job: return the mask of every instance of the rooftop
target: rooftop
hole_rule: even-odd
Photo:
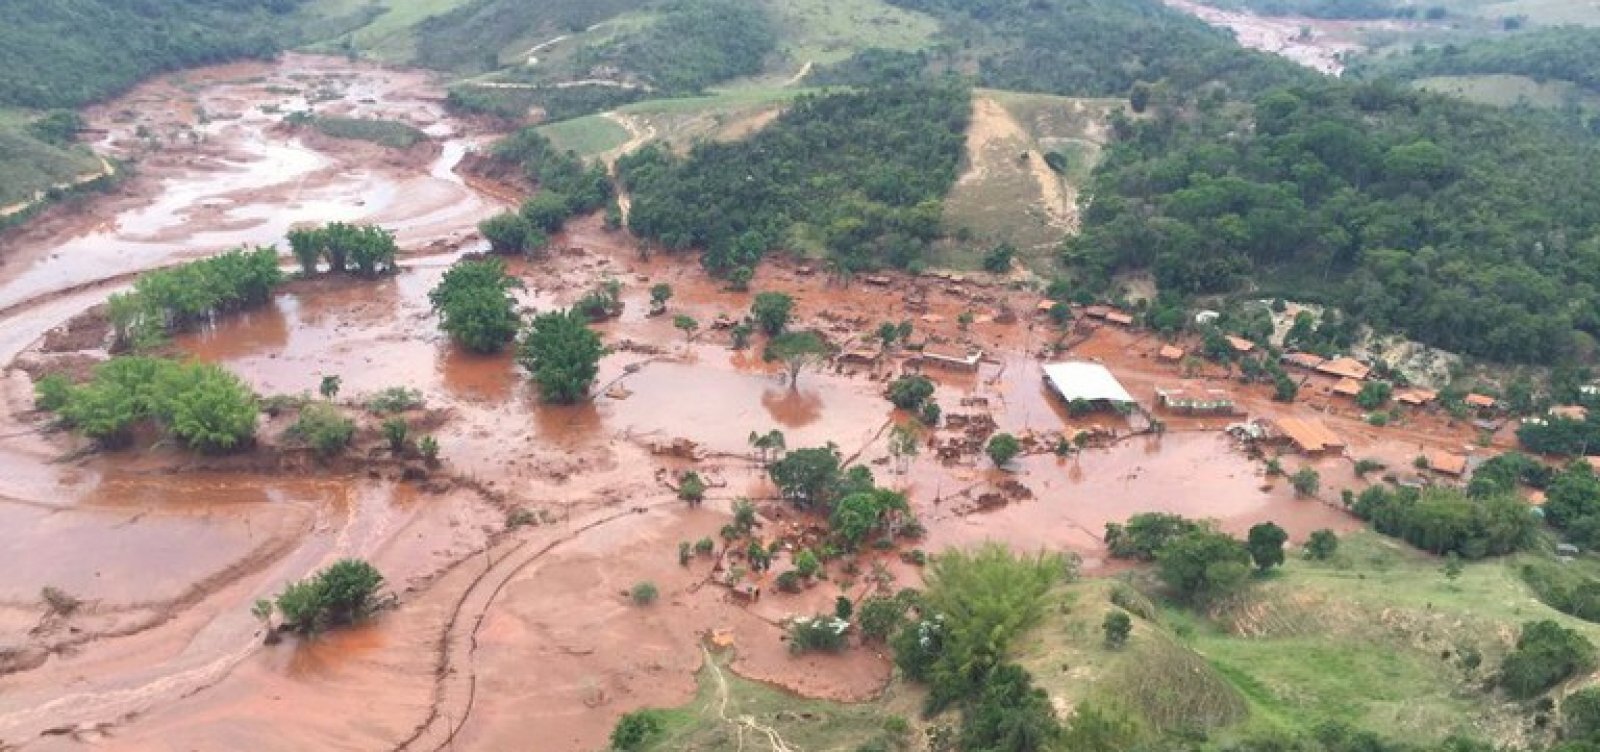
[[[1185,353],[1183,349],[1172,345],[1163,345],[1158,352],[1158,357],[1164,360],[1178,360],[1182,358]]]
[[[1468,406],[1480,408],[1492,408],[1497,404],[1497,400],[1493,397],[1475,393],[1469,393],[1463,400]]]
[[[1365,379],[1371,373],[1371,368],[1357,360],[1347,357],[1341,357],[1325,361],[1316,366],[1316,370],[1322,373],[1347,378],[1359,380]]]
[[[1249,340],[1230,335],[1225,338],[1235,352],[1245,353],[1252,352],[1255,348],[1255,344]]]
[[[1429,450],[1425,455],[1430,469],[1440,473],[1459,477],[1465,473],[1468,459],[1462,455],[1441,451]]]
[[[1125,403],[1134,403],[1134,399],[1105,366],[1095,363],[1075,361],[1047,364],[1043,366],[1046,382],[1065,400],[1103,401]]]
[[[1275,423],[1277,430],[1295,444],[1302,451],[1313,453],[1344,446],[1344,442],[1319,420],[1285,417],[1278,419]]]

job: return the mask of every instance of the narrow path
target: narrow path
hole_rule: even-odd
[[[807,60],[795,75],[784,84],[785,87],[795,87],[800,85],[803,81],[812,71],[814,67],[814,61]]]
[[[772,752],[801,752],[796,748],[790,746],[774,728],[758,723],[753,716],[746,714],[731,719],[726,711],[730,700],[730,693],[726,677],[715,659],[706,647],[702,646],[704,661],[714,674],[718,687],[718,715],[720,720],[736,727],[738,735],[739,751],[744,749],[744,734],[747,729],[766,736]]]

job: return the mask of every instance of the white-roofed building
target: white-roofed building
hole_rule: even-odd
[[[1074,361],[1047,364],[1043,366],[1046,381],[1054,392],[1067,402],[1078,401],[1131,404],[1137,402],[1104,365],[1090,362]]]

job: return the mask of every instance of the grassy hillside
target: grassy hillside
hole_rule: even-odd
[[[1367,77],[1389,75],[1407,79],[1420,79],[1442,76],[1518,76],[1537,83],[1564,82],[1594,94],[1600,94],[1600,28],[1564,26],[1536,29],[1518,33],[1430,47],[1418,47],[1406,53],[1375,58],[1360,65],[1352,72]]]
[[[47,142],[34,135],[27,126],[33,115],[24,111],[0,109],[0,208],[32,200],[35,193],[59,184],[70,182],[82,175],[97,171],[101,164],[86,148],[64,146]]]
[[[434,17],[447,14],[467,4],[471,0],[319,0],[304,7],[301,25],[306,31],[305,37],[314,41],[308,48],[313,51],[332,53],[356,52],[364,56],[387,62],[402,63],[414,61],[418,55],[416,27]]]
[[[1559,109],[1573,107],[1589,111],[1600,111],[1600,92],[1585,89],[1566,81],[1541,81],[1528,76],[1496,74],[1492,75],[1453,75],[1431,76],[1417,79],[1411,83],[1421,90],[1454,96],[1473,102],[1499,107],[1528,107],[1544,109]]]

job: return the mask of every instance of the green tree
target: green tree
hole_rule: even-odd
[[[1562,731],[1567,739],[1593,739],[1600,735],[1600,687],[1590,686],[1573,692],[1562,699],[1560,707],[1562,720]]]
[[[1125,645],[1132,631],[1132,621],[1129,615],[1124,611],[1117,609],[1108,613],[1102,624],[1106,647],[1114,649],[1120,648]]]
[[[338,409],[326,403],[311,403],[302,408],[295,424],[289,429],[289,433],[307,444],[321,457],[328,458],[338,454],[347,447],[355,433],[355,423],[340,413]]]
[[[650,310],[654,313],[659,313],[665,311],[667,303],[673,296],[673,289],[670,284],[663,282],[652,285],[649,291],[650,299]]]
[[[829,507],[837,496],[843,479],[842,458],[836,446],[830,443],[824,447],[798,449],[791,451],[768,467],[769,475],[783,498],[801,507]]]
[[[626,713],[619,719],[610,736],[610,748],[619,752],[634,752],[642,749],[665,730],[659,711],[645,709]]]
[[[1226,534],[1208,529],[1200,529],[1174,539],[1159,550],[1156,555],[1161,579],[1178,595],[1185,599],[1202,602],[1232,593],[1244,585],[1248,576],[1251,557],[1245,546]]]
[[[1298,495],[1305,496],[1315,496],[1320,488],[1320,475],[1315,469],[1308,467],[1303,467],[1290,476],[1290,483]]]
[[[319,394],[326,400],[330,401],[337,398],[342,386],[342,378],[336,374],[322,375],[322,377],[319,383]]]
[[[489,243],[491,253],[504,255],[525,253],[536,249],[534,241],[543,235],[521,214],[514,212],[504,212],[481,222],[478,226],[479,232]]]
[[[1357,404],[1362,408],[1368,410],[1374,410],[1387,403],[1392,395],[1393,389],[1389,382],[1377,381],[1368,381],[1363,384],[1356,398]]]
[[[761,330],[769,336],[776,336],[782,332],[790,321],[794,305],[793,299],[787,294],[776,292],[764,292],[756,295],[752,304],[751,315]]]
[[[210,452],[233,450],[253,440],[259,409],[256,395],[241,379],[216,364],[194,363],[164,369],[155,385],[155,411],[160,420],[172,434],[190,448]]]
[[[292,252],[301,268],[302,272],[305,276],[312,276],[317,275],[319,263],[324,253],[322,235],[318,230],[305,228],[288,231],[287,236]]]
[[[558,233],[562,228],[567,218],[571,213],[566,196],[546,190],[526,200],[521,206],[520,214],[532,227],[547,233]]]
[[[1549,620],[1524,623],[1514,650],[1503,660],[1499,682],[1512,697],[1523,699],[1534,697],[1577,673],[1591,669],[1595,661],[1595,649],[1591,642],[1581,634]]]
[[[1003,467],[1007,464],[1021,452],[1021,445],[1018,439],[1009,433],[1000,433],[993,436],[988,443],[985,451],[997,467]]]
[[[673,322],[674,327],[684,332],[686,338],[686,342],[692,342],[695,333],[699,328],[699,322],[692,317],[684,314],[679,314],[674,317]]]
[[[934,382],[926,376],[916,374],[902,376],[890,383],[887,392],[888,399],[897,409],[912,411],[919,409],[925,401],[933,395],[935,390]]]
[[[653,604],[657,599],[659,595],[659,591],[657,587],[653,582],[647,581],[642,581],[637,583],[630,589],[629,594],[631,599],[635,605],[646,606]]]
[[[560,404],[573,404],[585,397],[598,372],[598,364],[605,351],[598,335],[588,327],[586,318],[574,309],[547,312],[534,317],[519,347],[517,360],[530,374],[545,401]]]
[[[1259,572],[1264,572],[1274,566],[1281,565],[1285,559],[1283,547],[1288,538],[1287,534],[1282,528],[1271,522],[1266,522],[1252,526],[1248,532],[1246,544],[1251,558]]]
[[[904,495],[887,489],[873,489],[843,497],[834,505],[830,518],[830,529],[851,549],[857,549],[869,534],[881,531],[896,518],[909,516],[910,510]]]
[[[1331,529],[1320,529],[1312,532],[1305,547],[1305,553],[1306,557],[1314,560],[1323,561],[1330,559],[1337,551],[1339,543],[1337,535]]]
[[[496,352],[515,339],[521,321],[511,290],[523,289],[523,282],[507,273],[504,262],[496,257],[478,260],[463,260],[446,271],[440,282],[428,295],[434,311],[440,315],[440,327],[455,341],[472,352],[487,353]]]
[[[307,579],[289,584],[276,599],[276,605],[286,627],[305,634],[319,632],[329,628],[354,624],[371,616],[380,606],[379,592],[385,582],[382,574],[367,562],[356,559],[343,559]]]
[[[1013,259],[1016,254],[1016,248],[1007,243],[1002,243],[986,253],[982,260],[982,267],[984,271],[996,274],[1002,274],[1010,271]]]
[[[385,420],[382,426],[383,434],[392,454],[399,455],[405,450],[409,434],[409,425],[403,417],[396,416]]]
[[[791,388],[798,388],[798,375],[804,369],[819,366],[825,362],[830,352],[829,346],[818,333],[810,331],[801,332],[784,332],[773,337],[768,343],[763,353],[764,360],[783,362]]]
[[[891,429],[888,439],[888,449],[899,471],[904,472],[911,459],[918,454],[921,441],[916,423],[906,422],[897,424]]]

